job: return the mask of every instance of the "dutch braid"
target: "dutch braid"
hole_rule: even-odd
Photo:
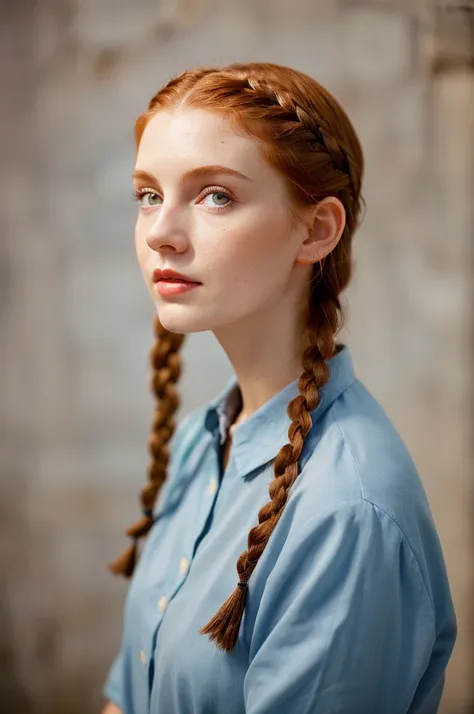
[[[250,89],[253,94],[253,101],[260,102],[267,100],[271,106],[282,108],[281,117],[286,117],[291,121],[297,122],[300,126],[296,128],[300,135],[300,140],[308,143],[314,151],[321,150],[325,151],[338,171],[348,177],[351,191],[356,196],[359,191],[359,177],[350,154],[348,147],[343,147],[330,133],[329,129],[323,126],[320,120],[318,121],[315,115],[310,113],[298,103],[292,93],[278,88],[272,88],[268,82],[251,77],[243,79],[242,90]]]
[[[269,486],[270,501],[259,510],[258,524],[249,531],[247,548],[237,560],[238,585],[213,618],[200,630],[200,634],[206,634],[223,650],[232,651],[237,640],[248,594],[247,584],[286,505],[291,488],[299,474],[299,460],[303,449],[304,439],[312,425],[311,413],[317,407],[320,397],[320,390],[329,380],[329,369],[325,361],[332,357],[336,349],[335,337],[342,324],[341,306],[336,291],[339,286],[315,281],[312,290],[308,335],[310,344],[303,356],[304,371],[298,382],[299,395],[289,403],[287,413],[291,421],[288,431],[289,442],[280,449],[274,462],[274,477]],[[337,140],[298,103],[290,92],[272,87],[270,83],[249,77],[243,80],[241,90],[245,94],[252,92],[252,102],[272,112],[272,118],[294,123],[294,127],[285,126],[284,137],[293,132],[298,133],[300,141],[306,141],[313,151],[324,151],[341,177],[346,179],[351,201],[358,196],[360,182],[355,174],[348,149],[343,150]]]

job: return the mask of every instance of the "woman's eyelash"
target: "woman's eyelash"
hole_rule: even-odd
[[[235,202],[235,197],[230,191],[219,186],[207,186],[200,192],[199,196],[203,199],[208,195],[217,194],[221,194],[225,196],[229,199],[229,204],[222,205],[221,207],[216,206],[215,209],[223,210]],[[145,187],[143,188],[138,188],[132,191],[132,198],[139,202],[146,194],[158,196],[160,195],[156,190],[149,187]]]
[[[225,195],[230,198],[234,198],[230,191],[219,186],[209,186],[205,188],[204,188],[202,192],[201,192],[204,196],[207,195],[215,193],[217,194],[221,194]]]
[[[132,197],[136,200],[140,200],[144,195],[148,194],[159,195],[156,190],[149,188],[138,188],[140,189],[135,189],[132,193]]]

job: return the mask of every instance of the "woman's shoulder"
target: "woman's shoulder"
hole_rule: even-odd
[[[339,511],[345,509],[348,503],[364,502],[374,507],[384,520],[398,530],[419,560],[423,560],[427,549],[438,552],[439,543],[425,488],[416,466],[401,436],[382,406],[362,382],[356,378],[336,399],[320,421],[316,423],[306,438],[308,443],[301,473],[293,487],[302,518],[306,513]]]
[[[333,404],[326,417],[325,426],[329,442],[337,446],[346,466],[346,473],[355,481],[360,497],[385,511],[396,520],[410,503],[423,508],[427,505],[426,493],[419,472],[409,451],[401,435],[383,407],[370,391],[360,380],[356,379],[340,396]]]

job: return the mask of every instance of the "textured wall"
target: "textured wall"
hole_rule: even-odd
[[[118,641],[125,584],[107,575],[106,564],[124,544],[121,529],[137,513],[136,495],[148,462],[145,444],[153,406],[148,393],[147,358],[153,313],[133,256],[132,236],[135,208],[128,197],[133,160],[132,125],[151,95],[171,76],[191,65],[265,59],[292,65],[313,75],[336,94],[351,115],[365,147],[367,216],[356,241],[357,271],[348,296],[350,318],[346,338],[352,348],[358,372],[389,412],[413,453],[425,483],[445,549],[461,631],[448,676],[443,712],[455,714],[470,712],[473,651],[472,443],[472,240],[474,77],[463,25],[436,14],[432,3],[341,0],[233,0],[135,0],[46,0],[36,5],[25,0],[0,6],[0,112],[2,171],[0,266],[1,344],[1,459],[0,698],[7,712],[89,714],[97,711],[103,678]],[[186,371],[182,382],[183,414],[215,393],[231,373],[228,362],[210,334],[189,337],[184,352]]]

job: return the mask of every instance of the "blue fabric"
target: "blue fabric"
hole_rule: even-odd
[[[456,638],[456,622],[442,551],[422,484],[407,449],[382,408],[355,375],[347,346],[328,362],[331,377],[312,416],[313,426],[306,438],[298,475],[283,513],[249,581],[248,599],[235,651],[225,653],[199,632],[237,586],[236,558],[246,549],[248,532],[257,522],[258,510],[269,501],[268,486],[273,477],[273,459],[288,440],[288,403],[299,391],[293,381],[235,429],[229,464],[221,474],[219,450],[233,415],[239,409],[240,393],[235,376],[216,399],[183,418],[172,439],[169,477],[158,500],[157,515],[130,586],[125,609],[122,648],[110,672],[104,693],[127,714],[436,714],[444,683],[444,672]]]

